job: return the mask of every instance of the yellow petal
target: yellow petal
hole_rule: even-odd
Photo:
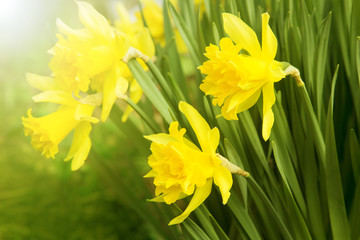
[[[156,143],[165,145],[169,143],[171,141],[177,141],[176,138],[173,137],[168,134],[162,133],[158,133],[160,134],[156,134],[144,136],[144,138],[145,138],[151,141]]]
[[[91,148],[91,141],[89,137],[87,137],[84,141],[83,143],[78,150],[74,155],[71,166],[71,170],[74,171],[78,170],[78,169],[84,165],[85,161],[87,158]]]
[[[282,79],[286,77],[286,75],[284,71],[282,69],[282,65],[281,63],[274,60],[275,61],[272,61],[269,67],[270,69],[270,80],[274,82],[280,81]]]
[[[260,85],[258,88],[254,88],[249,90],[250,91],[242,91],[232,96],[225,102],[224,107],[225,108],[229,111],[235,108],[237,108],[236,113],[246,110],[255,104],[259,96],[261,88],[260,89]]]
[[[118,15],[120,18],[121,23],[127,24],[131,24],[130,21],[130,17],[127,10],[122,3],[118,2],[116,4],[116,10],[118,14]]]
[[[144,177],[144,178],[148,178],[157,176],[156,170],[155,172],[153,169],[149,171]]]
[[[223,202],[223,204],[226,204],[230,196],[230,190],[232,186],[233,182],[233,180],[231,174],[229,170],[222,166],[220,166],[214,170],[214,182],[219,188],[222,196]]]
[[[112,107],[115,102],[116,98],[116,82],[117,77],[114,69],[111,70],[104,75],[105,81],[104,79],[103,90],[103,98],[101,120],[102,121],[104,122],[108,117],[110,113]]]
[[[268,61],[272,60],[275,58],[277,50],[277,40],[269,25],[268,26],[269,19],[270,17],[268,13],[264,13],[263,15],[262,13],[262,48],[263,58]]]
[[[154,56],[155,54],[155,46],[149,30],[149,29],[146,28],[144,27],[133,37],[137,40],[135,41],[134,42],[133,47],[134,47],[139,50],[146,55],[150,57]]]
[[[27,73],[26,76],[27,81],[29,84],[31,86],[40,90],[44,91],[51,90],[55,90],[58,88],[53,78],[45,76],[43,76],[31,73]]]
[[[140,100],[142,96],[143,92],[141,88],[135,80],[133,79],[130,85],[129,90],[130,99],[135,103],[138,103]],[[128,105],[125,110],[122,117],[122,122],[125,122],[127,119],[129,115],[133,110],[129,105]]]
[[[171,136],[175,138],[180,141],[184,140],[183,139],[183,135],[185,134],[186,130],[187,129],[181,128],[179,131],[178,128],[179,125],[177,121],[170,123],[169,132],[170,136]]]
[[[268,82],[270,83],[265,84],[262,91],[263,91],[263,121],[262,132],[263,138],[266,142],[267,141],[270,135],[272,126],[273,126],[274,120],[274,115],[271,109],[271,108],[275,102],[274,86],[273,88],[274,83],[272,82]]]
[[[100,121],[96,118],[91,116],[95,108],[96,107],[91,105],[85,104],[78,104],[77,108],[76,109],[75,114],[74,116],[76,120],[80,120],[87,121],[92,123],[96,123]]]
[[[78,102],[84,104],[94,106],[100,106],[102,102],[103,96],[103,95],[100,91],[100,93],[91,94],[84,97],[80,99],[77,99]]]
[[[260,96],[261,91],[260,89],[257,91],[246,100],[239,105],[237,107],[237,111],[238,113],[246,110],[253,106],[256,103]]]
[[[194,195],[189,204],[183,213],[177,217],[171,220],[169,224],[170,225],[178,224],[184,221],[189,215],[189,214],[202,204],[210,194],[212,186],[212,179],[208,179],[205,185],[201,187],[196,188]]]
[[[212,130],[215,132],[210,132],[210,128],[209,126],[203,117],[198,113],[196,109],[187,103],[182,101],[179,104],[179,110],[185,115],[194,131],[197,137],[202,150],[205,152],[211,152],[209,153],[215,152],[219,142],[219,139],[218,130]]]
[[[178,201],[179,196],[182,191],[183,190],[179,187],[176,187],[178,188],[174,188],[171,192],[170,190],[164,197],[164,202],[167,204],[171,204],[175,202],[177,199]]]
[[[154,202],[165,202],[165,199],[164,199],[166,195],[164,194],[162,194],[158,196],[149,200],[149,201]],[[183,199],[184,198],[188,196],[188,195],[181,192],[180,192],[177,197],[177,199],[174,199],[176,200],[171,202],[173,203],[174,202],[177,200]]]
[[[255,32],[245,23],[239,18],[232,14],[227,13],[223,13],[223,15],[224,27],[225,31],[235,43],[239,45],[248,52],[251,56],[256,57],[260,57],[261,55],[261,50],[259,42]]]
[[[84,29],[73,29],[71,28],[67,25],[60,19],[56,19],[56,25],[60,33],[61,33],[67,36],[75,36],[80,39],[85,41],[90,39],[91,37],[90,32]]]
[[[64,161],[68,161],[73,158],[77,151],[80,149],[84,142],[88,137],[90,133],[92,128],[90,123],[88,122],[82,122],[75,128],[74,133],[72,144],[68,153]]]
[[[239,45],[235,45],[231,39],[226,37],[225,37],[221,39],[219,43],[221,51],[228,52],[234,52],[235,54],[239,53],[239,52],[241,49]]]
[[[60,91],[44,91],[40,93],[31,98],[35,102],[49,102],[56,103],[69,106],[73,106],[78,104],[76,100],[72,97],[71,93]]]
[[[92,5],[86,2],[80,1],[75,2],[78,4],[79,10],[79,16],[80,20],[85,27],[92,31],[95,35],[103,37],[107,40],[110,40],[112,37],[112,32],[107,20],[98,12],[95,9]]]
[[[127,82],[129,81],[124,78],[120,76],[119,76],[116,82],[115,91],[116,96],[119,98],[121,98],[126,92],[128,88],[129,83]]]

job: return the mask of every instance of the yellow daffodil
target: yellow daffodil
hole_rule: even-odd
[[[152,141],[151,148],[152,153],[149,157],[148,162],[152,170],[144,177],[154,177],[154,183],[156,187],[155,192],[156,197],[153,201],[163,201],[170,204],[181,198],[194,194],[192,199],[183,213],[171,221],[169,225],[181,223],[208,197],[211,191],[213,181],[219,188],[222,196],[223,204],[226,204],[230,195],[229,191],[232,185],[232,178],[231,173],[222,163],[222,159],[216,154],[216,150],[219,143],[219,132],[217,128],[210,129],[209,125],[193,107],[184,102],[180,102],[179,107],[180,111],[184,113],[195,133],[199,142],[201,149],[184,137],[186,130],[183,128],[178,131],[178,122],[171,123],[169,130],[169,134],[161,133],[144,137]]]
[[[200,87],[205,94],[214,96],[213,104],[222,106],[221,111],[223,117],[228,120],[237,119],[237,113],[241,112],[248,109],[256,103],[262,91],[263,101],[263,118],[262,135],[265,141],[269,138],[274,120],[274,115],[270,107],[275,103],[274,86],[274,82],[280,81],[286,75],[283,69],[283,64],[274,60],[277,50],[277,39],[268,25],[269,19],[269,13],[262,14],[262,42],[261,46],[254,31],[239,18],[229,13],[224,13],[223,18],[225,31],[231,39],[227,38],[220,39],[220,50],[217,46],[211,45],[207,47],[205,55],[209,60],[199,67],[202,73],[207,75]]]
[[[87,2],[77,2],[79,9],[79,16],[80,20],[85,27],[84,29],[72,29],[60,20],[57,20],[57,25],[60,31],[63,35],[58,34],[59,40],[51,50],[49,51],[53,56],[49,65],[57,82],[63,85],[65,89],[78,95],[80,91],[87,92],[90,86],[94,91],[103,93],[102,113],[101,118],[102,122],[106,120],[115,101],[118,95],[124,94],[128,87],[128,81],[123,77],[126,70],[126,66],[121,60],[129,48],[128,40],[119,32],[109,25],[108,21]]]
[[[51,102],[61,104],[57,111],[43,117],[38,118],[34,118],[31,113],[31,109],[28,110],[28,116],[22,118],[24,130],[26,136],[30,135],[32,145],[36,150],[41,151],[44,156],[48,158],[54,158],[58,150],[58,145],[70,132],[74,130],[74,135],[71,148],[65,160],[73,159],[71,166],[72,170],[76,170],[82,166],[87,157],[91,147],[91,142],[89,136],[91,129],[91,123],[96,123],[98,120],[92,116],[95,106],[87,104],[83,104],[75,100],[70,93],[59,90],[55,80],[51,78],[28,73],[27,77],[30,84],[34,87],[44,91],[32,98],[36,102]]]

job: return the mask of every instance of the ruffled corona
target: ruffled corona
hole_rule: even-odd
[[[31,109],[28,110],[28,116],[21,118],[24,126],[24,131],[26,136],[31,136],[31,143],[34,149],[39,151],[47,158],[54,158],[58,151],[58,146],[63,139],[73,130],[77,131],[81,128],[82,136],[74,136],[73,144],[66,160],[69,160],[73,158],[72,166],[72,170],[75,170],[82,166],[87,156],[91,146],[91,143],[88,136],[91,129],[90,123],[81,119],[76,119],[75,116],[79,108],[71,106],[61,106],[57,111],[43,117],[38,118],[34,118],[31,113]],[[82,106],[82,113],[91,116],[94,106]]]
[[[58,151],[58,145],[77,125],[80,122],[74,119],[75,109],[70,107],[65,107],[53,113],[43,117],[38,118],[34,118],[31,113],[31,109],[28,110],[28,118],[23,117],[22,120],[24,126],[25,136],[31,136],[31,141],[33,148],[41,152],[46,158],[55,157],[55,155]]]
[[[153,201],[163,201],[170,204],[181,198],[194,194],[192,199],[188,206],[182,214],[171,221],[169,225],[180,223],[206,199],[210,193],[213,181],[220,189],[224,205],[226,203],[230,195],[229,191],[232,185],[232,179],[230,171],[222,165],[222,162],[216,154],[216,149],[219,143],[219,132],[217,128],[210,129],[207,123],[193,107],[184,102],[180,102],[179,108],[185,115],[196,134],[201,147],[201,150],[195,145],[184,137],[186,130],[182,128],[178,131],[178,122],[174,122],[170,125],[169,134],[162,133],[144,137],[152,141],[151,148],[152,153],[149,157],[148,162],[152,170],[144,177],[154,177],[154,183],[156,187],[155,194],[157,197]]]
[[[271,107],[275,102],[274,87],[274,83],[285,77],[281,63],[274,60],[277,49],[277,41],[268,24],[269,16],[266,12],[262,16],[262,49],[254,31],[237,17],[231,14],[223,13],[224,29],[231,39],[227,38],[220,39],[220,49],[214,45],[207,46],[205,55],[209,60],[199,67],[202,73],[207,75],[200,87],[203,92],[214,97],[212,104],[222,106],[221,111],[223,117],[228,120],[237,119],[237,113],[244,111],[251,107],[256,103],[262,91],[263,101],[263,128],[262,133],[264,140],[268,140],[274,120],[274,116]],[[235,45],[232,40],[236,43]]]

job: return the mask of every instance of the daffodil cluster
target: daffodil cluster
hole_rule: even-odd
[[[255,104],[262,93],[263,101],[263,118],[262,135],[265,141],[269,138],[274,121],[274,115],[271,109],[272,105],[275,103],[274,82],[280,81],[286,75],[284,71],[282,63],[274,60],[277,50],[277,39],[268,25],[269,19],[269,14],[265,13],[262,16],[262,41],[261,48],[255,32],[239,18],[229,13],[224,13],[223,18],[225,31],[231,38],[224,38],[220,40],[220,47],[213,45],[207,46],[205,55],[209,60],[205,62],[199,68],[203,74],[207,75],[200,86],[200,88],[205,94],[214,96],[213,104],[221,106],[221,112],[223,117],[228,120],[237,120],[237,113],[244,111],[251,107]]]
[[[27,116],[22,119],[25,129],[25,134],[31,136],[32,145],[46,157],[54,158],[58,151],[58,146],[67,135],[74,132],[72,145],[65,160],[72,159],[72,170],[79,169],[84,163],[89,153],[91,146],[90,134],[93,124],[106,121],[117,98],[121,98],[128,94],[135,104],[141,99],[142,90],[130,72],[126,64],[130,47],[147,58],[155,55],[154,41],[160,45],[165,45],[163,10],[153,0],[143,0],[142,15],[137,12],[137,19],[133,22],[125,8],[119,4],[117,8],[120,18],[113,26],[87,2],[78,2],[80,22],[85,26],[80,29],[72,29],[60,20],[56,20],[59,31],[57,44],[48,51],[52,56],[49,66],[52,72],[51,77],[30,74],[26,75],[31,86],[43,91],[32,98],[36,102],[50,102],[60,105],[56,111],[40,118],[33,117],[30,108]],[[277,48],[277,39],[268,25],[269,16],[266,12],[262,16],[262,42],[261,46],[254,31],[240,19],[232,14],[223,13],[224,31],[230,36],[220,39],[219,46],[213,45],[207,46],[205,56],[209,59],[198,68],[206,76],[199,88],[206,94],[213,96],[213,104],[221,106],[221,115],[228,120],[237,120],[237,114],[253,106],[262,94],[263,100],[263,117],[262,136],[268,141],[274,121],[274,115],[271,109],[275,102],[274,83],[285,77],[287,73],[284,68],[284,64],[275,60]],[[178,109],[184,114],[196,135],[200,147],[193,143],[185,137],[186,130],[176,121],[172,122],[169,128],[169,134],[162,133],[145,136],[151,143],[151,154],[148,159],[148,163],[152,169],[145,177],[152,177],[156,188],[154,201],[161,201],[171,204],[179,199],[192,195],[194,196],[183,213],[171,221],[169,225],[181,223],[209,196],[213,183],[219,187],[223,204],[227,203],[233,182],[231,172],[248,177],[248,173],[235,166],[216,152],[220,139],[220,133],[216,127],[211,129],[206,121],[193,106],[181,101]],[[175,30],[176,41],[180,52],[183,52],[179,33]],[[130,106],[125,112],[122,120],[125,121],[131,111]],[[205,8],[203,1],[195,1],[200,10]],[[150,29],[144,26],[143,17]],[[146,64],[139,62],[146,71]]]
[[[148,29],[142,26],[135,29],[131,32],[123,28],[116,28],[110,25],[107,19],[97,12],[89,3],[78,1],[77,4],[79,8],[79,18],[84,27],[80,29],[72,29],[58,18],[57,25],[60,33],[57,35],[58,41],[49,51],[52,56],[49,66],[52,71],[51,77],[30,74],[26,75],[30,85],[41,90],[41,93],[33,97],[34,102],[50,102],[59,104],[58,110],[44,117],[36,118],[31,115],[31,108],[28,112],[28,116],[22,119],[25,129],[25,134],[31,136],[33,147],[41,152],[46,157],[54,157],[58,151],[58,145],[70,132],[74,131],[73,143],[66,159],[69,160],[73,158],[72,169],[76,170],[82,166],[88,155],[91,145],[89,135],[92,123],[96,123],[100,120],[104,122],[109,116],[111,109],[117,98],[124,96],[129,89],[130,96],[135,102],[139,101],[142,93],[140,88],[132,77],[127,65],[122,60],[130,46],[139,49],[149,56],[154,56],[155,50],[153,42]],[[94,109],[101,105],[101,114],[94,116]],[[128,24],[126,15],[120,20]],[[128,108],[124,116],[124,121],[130,112]]]

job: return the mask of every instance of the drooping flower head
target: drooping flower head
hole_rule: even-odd
[[[154,183],[156,187],[155,192],[156,197],[153,201],[163,201],[170,204],[181,198],[194,194],[192,199],[188,206],[182,214],[172,220],[169,225],[181,223],[193,211],[207,198],[211,191],[213,181],[219,187],[223,200],[223,204],[226,204],[230,195],[229,191],[232,185],[232,177],[230,171],[222,165],[222,161],[216,154],[216,150],[219,143],[219,132],[217,128],[210,129],[209,125],[193,107],[184,102],[180,102],[179,107],[180,111],[184,113],[195,133],[201,148],[198,147],[184,137],[186,131],[183,127],[178,131],[178,122],[174,122],[170,125],[169,134],[161,133],[144,137],[152,141],[151,148],[152,153],[149,157],[148,162],[152,170],[144,177],[154,177]]]
[[[255,32],[239,18],[229,13],[223,13],[224,29],[230,38],[223,38],[220,42],[220,48],[214,45],[207,46],[205,56],[210,59],[199,67],[202,73],[207,75],[200,87],[203,92],[214,97],[212,104],[222,106],[221,111],[223,118],[230,120],[237,120],[237,113],[244,111],[251,107],[256,103],[262,91],[263,101],[263,121],[262,134],[265,141],[269,138],[274,120],[274,115],[270,107],[275,103],[274,86],[274,82],[280,81],[286,75],[282,68],[282,63],[274,60],[277,50],[277,40],[268,24],[270,15],[266,13],[262,14],[262,41],[261,48]]]
[[[58,89],[56,82],[52,78],[31,74],[27,74],[28,80],[32,86],[44,91],[32,98],[36,102],[51,102],[61,104],[59,108],[55,112],[39,118],[33,117],[29,108],[27,117],[22,117],[22,121],[24,126],[24,131],[26,136],[31,136],[31,142],[34,149],[40,151],[46,158],[54,158],[58,151],[58,146],[68,134],[74,130],[74,135],[72,145],[68,154],[65,160],[73,159],[71,167],[75,171],[83,165],[87,157],[91,147],[91,142],[89,136],[91,129],[91,123],[95,123],[99,121],[92,116],[95,106],[87,104],[83,104],[75,100],[71,94]]]

